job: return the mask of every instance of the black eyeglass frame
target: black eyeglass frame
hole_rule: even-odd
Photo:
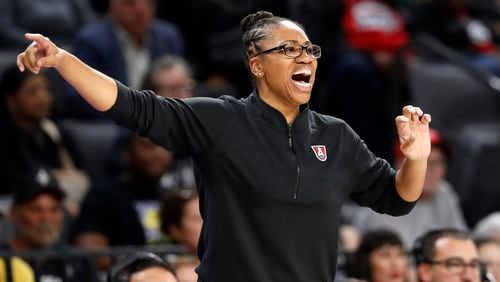
[[[467,263],[464,261],[460,259],[455,259],[451,258],[453,259],[448,259],[437,261],[431,261],[425,262],[432,265],[443,265],[449,272],[451,267],[459,267],[462,269],[456,273],[460,273],[464,271],[466,267],[469,267],[473,269],[477,269],[479,271],[481,270],[482,264],[480,260],[473,260]],[[455,263],[455,265],[452,264]]]
[[[321,58],[321,47],[318,45],[313,44],[309,45],[303,45],[295,43],[288,42],[278,46],[265,50],[259,52],[253,55],[252,58],[260,55],[269,53],[277,51],[283,51],[284,55],[290,58],[297,58],[301,56],[303,54],[304,50],[306,51],[306,55],[311,58],[316,60],[320,58]],[[296,56],[292,56],[288,55],[285,48],[290,45],[294,46],[298,46],[301,47],[301,52]],[[308,48],[312,48],[316,46],[319,50],[319,55],[318,57],[314,57],[308,50]]]

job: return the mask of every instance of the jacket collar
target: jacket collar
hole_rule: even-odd
[[[271,106],[261,99],[260,95],[256,89],[254,89],[249,98],[249,102],[255,105],[254,109],[259,116],[269,125],[276,129],[283,130],[288,130],[289,125],[287,123],[286,119],[281,112]],[[310,112],[308,104],[300,105],[300,110],[299,114],[291,125],[293,130],[299,132],[304,131],[309,128],[310,122]]]

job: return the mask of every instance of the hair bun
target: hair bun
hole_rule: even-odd
[[[240,28],[243,33],[244,33],[248,30],[249,30],[260,20],[268,18],[272,18],[274,16],[271,12],[265,11],[260,11],[248,15],[240,21]]]

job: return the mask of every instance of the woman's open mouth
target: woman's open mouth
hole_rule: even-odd
[[[293,83],[300,91],[305,92],[310,92],[312,88],[311,78],[312,76],[312,71],[309,69],[302,69],[293,73],[291,77]]]

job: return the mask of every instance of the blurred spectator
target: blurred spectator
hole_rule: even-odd
[[[480,264],[478,250],[468,233],[453,229],[439,229],[428,232],[417,240],[414,246],[413,253],[417,269],[418,281],[427,282],[437,282],[448,281],[446,282],[461,281],[476,282],[480,281]]]
[[[500,77],[500,61],[495,53],[497,48],[496,46],[500,40],[500,33],[495,33],[495,25],[498,18],[498,13],[493,13],[493,8],[485,8],[484,2],[490,1],[447,0],[433,0],[429,1],[424,1],[412,8],[413,14],[410,21],[413,33],[426,33],[432,36],[454,50],[459,52],[468,58],[470,62],[478,67],[488,70]]]
[[[75,216],[78,212],[80,202],[90,185],[90,181],[87,175],[78,165],[79,157],[70,140],[49,117],[51,113],[53,97],[49,82],[44,74],[36,75],[29,72],[20,72],[15,65],[6,70],[0,83],[0,89],[2,96],[1,106],[2,118],[0,122],[0,156],[0,176],[3,180],[0,190],[1,194],[11,193],[14,189],[12,181],[17,177],[34,173],[41,167],[47,169],[51,175],[57,179],[61,187],[67,194],[66,206],[71,215]]]
[[[152,253],[140,252],[142,253],[136,253],[125,257],[119,261],[113,266],[108,275],[108,281],[113,282],[179,282],[172,267],[166,263],[163,259]]]
[[[358,229],[353,226],[350,224],[343,223],[340,225],[339,232],[339,237],[340,249],[342,252],[351,253],[357,250],[361,241],[361,236]],[[351,205],[351,203],[348,204]]]
[[[405,24],[395,1],[387,0],[343,0],[342,29],[345,43],[332,69],[325,70],[328,74],[328,83],[319,94],[324,105],[318,110],[323,113],[332,115],[345,120],[360,136],[375,155],[393,162],[393,145],[396,140],[393,118],[408,99],[408,91],[405,68],[407,59],[406,52],[409,37]]]
[[[403,243],[397,234],[391,231],[385,230],[378,230],[365,233],[362,238],[359,248],[354,254],[352,261],[348,264],[346,270],[348,277],[373,282],[405,282],[410,269],[408,257]]]
[[[27,42],[24,38],[24,34],[28,32],[33,33],[41,33],[50,38],[60,46],[67,48],[70,46],[75,31],[84,24],[93,18],[93,13],[87,0],[51,0],[47,1],[27,0],[2,0],[0,3],[0,48],[23,50],[26,48]]]
[[[192,97],[196,84],[190,67],[184,59],[180,57],[172,55],[166,55],[155,61],[150,70],[146,76],[142,89],[153,90],[158,95],[165,97],[180,98],[178,99]]]
[[[17,179],[11,211],[11,218],[14,230],[12,239],[2,249],[15,252],[32,251],[56,250],[63,251],[65,247],[64,242],[60,239],[63,226],[63,207],[62,202],[65,195],[54,179],[45,172],[40,171],[34,176]],[[70,259],[61,257],[55,258],[46,258],[42,256],[35,259],[29,259],[28,261],[34,270],[37,281],[65,281],[69,282],[78,281],[85,282],[94,281],[95,277],[87,261],[83,259]]]
[[[181,57],[174,55],[166,55],[156,60],[146,75],[142,88],[143,89],[153,90],[157,95],[181,99],[195,96],[214,97],[219,97],[223,93],[231,93],[231,89],[221,89],[221,85],[215,85],[205,82],[199,83],[195,80],[191,66],[188,62]]]
[[[378,214],[368,209],[364,208],[360,210],[355,219],[354,225],[363,232],[363,231],[372,229],[385,228],[396,231],[403,239],[407,247],[411,246],[416,238],[426,232],[434,229],[449,228],[454,228],[466,230],[467,226],[463,217],[458,198],[455,192],[449,183],[445,180],[450,154],[448,144],[436,130],[431,129],[431,152],[428,160],[428,164],[424,187],[421,198],[412,211],[407,215],[399,217],[394,217],[386,215]],[[401,161],[402,157],[398,149],[396,153],[398,160]]]
[[[481,220],[477,223],[474,229],[474,236],[477,238],[493,238],[499,241],[500,241],[500,212],[494,212]]]
[[[168,194],[162,202],[161,211],[161,228],[163,232],[171,237],[175,243],[179,244],[195,255],[201,231],[202,220],[199,208],[199,198],[194,190],[181,189],[179,190]]]
[[[288,13],[287,6],[283,1],[273,0],[247,1],[229,0],[224,1],[214,0],[192,0],[191,4],[188,19],[184,28],[186,37],[188,57],[196,67],[198,80],[204,83],[206,82],[208,87],[219,88],[219,95],[222,93],[244,97],[253,90],[242,56],[242,50],[240,24],[240,20],[249,14],[261,10],[271,11],[278,16],[286,17]]]
[[[0,281],[11,282],[35,282],[35,278],[33,270],[26,262],[18,257],[14,257],[10,258],[10,261],[6,260],[2,257],[0,260]],[[10,273],[12,280],[7,277],[9,272],[8,267],[10,267]]]
[[[74,44],[75,48],[74,54],[91,66],[133,88],[140,88],[142,82],[147,71],[154,60],[166,54],[184,55],[184,49],[183,38],[176,27],[172,24],[155,18],[155,0],[110,0],[108,16],[98,22],[87,25],[78,32]],[[101,117],[98,113],[87,105],[77,94],[73,93],[70,97],[72,105],[76,107],[74,110],[79,112],[68,114],[81,115],[85,117]]]
[[[485,266],[487,271],[494,277],[495,281],[500,281],[500,242],[495,239],[491,238],[483,237],[475,240],[479,253],[480,258],[482,262],[483,262]]]
[[[154,243],[162,240],[160,228],[160,200],[165,193],[187,183],[184,179],[182,173],[176,168],[173,154],[165,149],[134,133],[131,137],[123,138],[116,154],[125,162],[123,168],[119,169],[113,180],[102,184],[102,186],[91,190],[83,202],[80,216],[76,220],[72,234],[73,240],[78,247],[89,248],[124,245],[142,245],[146,243]],[[101,265],[103,269],[107,265]]]

